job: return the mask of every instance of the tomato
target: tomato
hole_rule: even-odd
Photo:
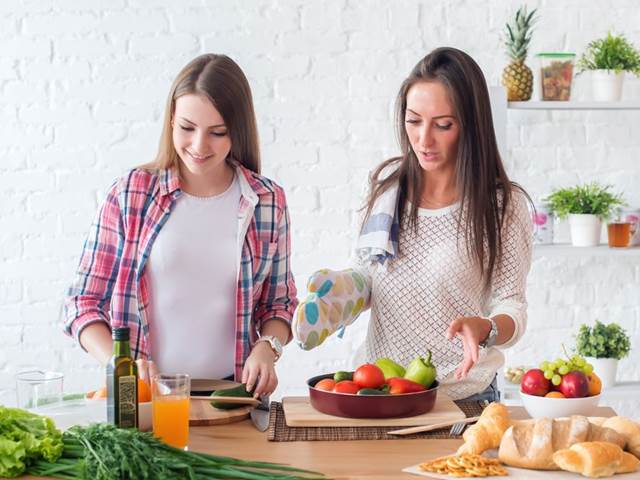
[[[353,381],[362,388],[376,389],[380,387],[385,383],[385,379],[383,371],[376,365],[372,364],[365,364],[357,368],[353,376]]]
[[[336,393],[340,393],[355,394],[361,389],[354,381],[345,380],[336,383],[332,391]]]
[[[333,379],[329,378],[325,378],[325,379],[319,381],[315,384],[314,388],[325,391],[332,391],[336,383]]]

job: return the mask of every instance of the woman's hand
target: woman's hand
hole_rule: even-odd
[[[138,367],[138,377],[142,380],[146,381],[149,386],[151,386],[151,380],[152,376],[158,374],[158,370],[157,367],[153,361],[141,359],[137,359],[136,363]]]
[[[455,378],[459,380],[465,378],[471,368],[477,363],[479,356],[479,343],[487,337],[491,329],[491,323],[487,320],[480,317],[460,317],[452,322],[447,330],[446,335],[448,340],[453,340],[455,336],[459,336],[462,341],[464,352],[464,357],[462,362],[455,372]]]
[[[277,376],[275,370],[275,354],[268,342],[262,341],[255,344],[250,354],[245,363],[242,374],[242,383],[246,383],[246,387],[247,391],[251,391],[254,385],[258,382],[254,392],[253,390],[254,397],[270,395],[275,389],[278,383]]]

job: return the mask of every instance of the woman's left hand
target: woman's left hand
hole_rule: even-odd
[[[452,322],[447,330],[446,335],[448,340],[453,340],[456,335],[460,337],[462,341],[464,352],[464,357],[462,362],[455,372],[455,378],[459,380],[465,378],[471,368],[477,363],[479,355],[479,343],[486,338],[491,329],[491,324],[487,320],[480,317],[460,317]]]
[[[278,383],[277,376],[275,370],[275,355],[268,342],[257,342],[254,346],[244,365],[242,376],[242,383],[246,383],[246,390],[250,392],[255,384],[257,386],[253,392],[254,397],[270,395],[275,389]]]

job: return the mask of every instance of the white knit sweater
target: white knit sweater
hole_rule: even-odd
[[[427,350],[431,350],[443,391],[453,399],[460,399],[482,391],[489,385],[505,359],[500,350],[514,345],[526,330],[526,279],[531,263],[532,225],[525,198],[522,194],[516,192],[503,229],[503,255],[494,270],[489,291],[484,293],[479,267],[468,254],[464,244],[464,233],[457,234],[458,204],[436,210],[420,209],[417,232],[405,225],[401,228],[398,255],[381,266],[359,266],[358,270],[365,274],[371,288],[371,317],[366,342],[366,355],[368,362],[380,357],[390,357],[402,364],[408,364],[415,356],[424,356]],[[453,375],[463,358],[462,341],[457,337],[452,341],[446,340],[445,331],[454,319],[465,316],[494,316],[500,314],[507,314],[515,321],[516,329],[512,339],[496,348],[481,349],[479,362],[473,367],[465,379],[457,381]]]

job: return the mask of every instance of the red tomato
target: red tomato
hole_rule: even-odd
[[[361,389],[354,381],[345,380],[336,383],[332,391],[336,393],[342,393],[355,394]]]
[[[383,371],[377,366],[373,364],[364,364],[354,371],[353,381],[362,388],[376,389],[380,387],[385,383],[385,379]]]
[[[314,388],[321,390],[328,391],[332,391],[336,383],[333,379],[329,378],[328,378],[321,380],[315,384]]]

